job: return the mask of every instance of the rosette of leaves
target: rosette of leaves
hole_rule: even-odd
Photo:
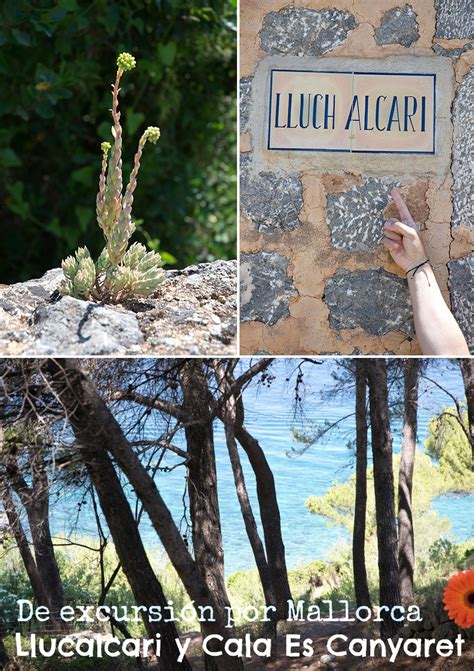
[[[123,193],[122,174],[122,130],[118,108],[119,85],[123,73],[134,68],[137,62],[131,54],[121,53],[117,60],[117,74],[112,90],[113,148],[109,142],[102,142],[102,163],[96,204],[97,222],[103,232],[106,244],[103,251],[95,263],[86,247],[82,247],[62,262],[62,266],[65,278],[60,287],[60,293],[82,299],[118,302],[136,296],[150,296],[165,278],[159,253],[147,250],[143,244],[135,243],[128,249],[130,239],[136,229],[132,217],[133,196],[136,186],[141,157],[146,141],[156,144],[160,136],[160,128],[148,127],[141,136],[127,187]]]

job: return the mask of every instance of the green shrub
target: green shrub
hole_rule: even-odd
[[[181,267],[200,261],[235,257],[236,225],[236,0],[165,0],[159,3],[130,0],[36,0],[6,0],[0,6],[0,200],[1,204],[0,249],[1,283],[28,279],[58,265],[62,259],[85,240],[94,259],[100,254],[104,240],[96,225],[94,194],[100,167],[97,145],[110,138],[110,94],[103,84],[110,81],[110,65],[121,50],[135,54],[138,66],[122,91],[126,138],[124,145],[124,171],[129,174],[136,142],[142,131],[144,119],[158,118],[166,132],[158,146],[144,156],[135,206],[144,222],[137,222],[137,237],[152,251],[160,251],[164,263],[175,263]]]

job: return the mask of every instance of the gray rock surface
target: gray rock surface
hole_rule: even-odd
[[[411,338],[414,334],[412,312],[407,284],[405,280],[382,269],[375,269],[351,271],[344,269],[340,269],[328,281],[326,285],[324,299],[329,309],[329,317],[331,326],[336,329],[349,329],[359,327],[371,335],[381,336],[391,331],[401,331]]]
[[[453,313],[467,341],[470,352],[474,355],[474,312],[473,308],[474,302],[474,253],[470,256],[452,261],[448,264],[449,274],[449,283]]]
[[[275,324],[278,320],[289,316],[288,303],[290,298],[297,295],[291,279],[288,275],[289,258],[277,253],[260,251],[255,253],[241,254],[240,272],[241,280],[241,321],[259,321],[270,326]]]
[[[299,215],[303,205],[303,189],[300,174],[290,173],[277,174],[272,172],[252,173],[252,158],[250,152],[241,156],[240,198],[242,211],[255,225],[258,231],[266,233],[275,233],[295,229],[301,225]]]
[[[436,31],[435,35],[437,38],[450,39],[474,38],[474,13],[472,5],[472,0],[435,0],[434,4],[436,11]]]
[[[329,193],[327,197],[327,204],[326,217],[331,236],[331,243],[336,249],[363,252],[372,250],[379,244],[383,236],[383,212],[390,200],[390,191],[396,186],[396,182],[387,182],[374,178],[370,178],[363,184],[354,186],[349,191],[343,192]]]
[[[375,31],[375,40],[378,45],[395,44],[399,44],[405,47],[409,47],[417,41],[419,37],[419,33],[417,20],[417,16],[411,5],[406,4],[403,8],[395,7],[384,13],[380,26]]]
[[[66,356],[102,355],[140,353],[143,337],[135,314],[128,312],[122,312],[111,307],[66,296],[56,303],[41,305],[36,309],[33,318],[34,322],[33,333],[36,345],[36,350],[39,355]]]
[[[251,102],[252,85],[253,77],[244,77],[240,79],[240,132],[242,133],[247,131],[249,122]]]
[[[452,172],[454,177],[453,198],[453,218],[452,223],[453,227],[465,226],[470,228],[474,227],[474,196],[473,173],[474,139],[474,109],[473,105],[474,77],[474,68],[469,73],[465,75],[457,91],[453,107],[454,131]]]
[[[262,49],[271,54],[289,54],[297,56],[318,56],[335,49],[345,42],[348,32],[356,28],[356,22],[354,16],[345,10],[340,10],[333,8],[325,8],[318,11],[312,9],[289,6],[284,8],[277,12],[266,14],[260,34]]]
[[[237,305],[237,265],[235,261],[217,261],[212,263],[195,265],[182,270],[166,271],[166,280],[152,297],[129,301],[121,305],[102,305],[66,297],[51,303],[51,294],[58,288],[62,278],[62,271],[57,269],[47,272],[42,278],[8,286],[0,285],[0,355],[14,356],[61,355],[83,356],[96,355],[236,355]]]
[[[437,55],[442,56],[446,56],[455,59],[459,58],[463,53],[470,50],[474,47],[474,43],[470,42],[461,47],[451,49],[443,48],[438,44],[434,44],[432,47],[433,52]]]

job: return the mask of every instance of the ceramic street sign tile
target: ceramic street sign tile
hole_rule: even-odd
[[[449,169],[452,128],[450,113],[453,95],[453,73],[450,59],[441,57],[392,57],[383,59],[311,58],[273,56],[262,60],[253,79],[249,121],[256,170],[317,170],[340,169],[358,174],[443,174]]]
[[[436,74],[389,73],[339,72],[272,69],[270,74],[268,150],[293,149],[298,150],[395,153],[435,153],[435,116]]]

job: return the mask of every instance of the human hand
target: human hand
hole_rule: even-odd
[[[391,219],[384,223],[384,237],[382,241],[389,251],[394,261],[406,272],[427,260],[427,256],[425,251],[414,221],[406,205],[398,191],[394,189],[392,192],[392,197],[400,216],[400,220]]]

